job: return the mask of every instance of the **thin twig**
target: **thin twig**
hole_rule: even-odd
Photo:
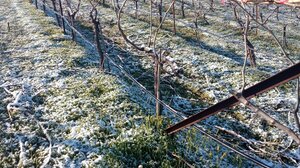
[[[300,139],[298,135],[289,128],[280,123],[275,119],[270,116],[265,112],[251,103],[242,96],[242,94],[238,93],[234,93],[233,96],[242,103],[249,108],[254,112],[258,114],[259,116],[265,120],[271,125],[273,125],[280,129],[289,135],[296,143],[300,144]]]

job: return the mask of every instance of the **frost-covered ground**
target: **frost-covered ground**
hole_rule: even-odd
[[[46,167],[115,167],[129,166],[136,167],[140,165],[153,167],[162,166],[174,166],[182,164],[168,156],[169,149],[175,146],[173,141],[162,134],[163,126],[162,120],[147,115],[147,110],[131,100],[120,80],[115,77],[98,72],[97,67],[86,64],[86,60],[92,52],[71,41],[69,36],[65,36],[55,24],[51,17],[45,17],[41,11],[37,11],[30,3],[19,0],[3,0],[0,6],[1,43],[0,72],[1,85],[0,92],[0,115],[1,119],[0,130],[0,167],[38,167],[47,165]],[[10,112],[12,120],[11,122],[6,108],[10,103],[14,109]],[[16,98],[16,93],[21,93],[19,104],[12,104]],[[6,29],[7,22],[10,22],[10,32]]]
[[[158,47],[167,50],[166,56],[171,57],[181,69],[178,74],[163,73],[163,99],[179,111],[193,111],[207,107],[229,96],[231,90],[240,90],[242,83],[241,74],[243,59],[243,52],[242,36],[235,21],[230,7],[217,5],[214,12],[207,10],[207,19],[210,24],[202,24],[203,20],[199,19],[201,25],[198,33],[200,40],[197,40],[193,29],[177,22],[177,34],[173,35],[171,21],[163,25],[163,29],[158,35]],[[295,144],[289,146],[291,140],[281,131],[267,124],[252,112],[243,107],[237,107],[209,118],[202,122],[202,126],[207,128],[231,141],[233,137],[216,129],[216,125],[220,127],[232,130],[248,139],[251,139],[263,144],[254,148],[245,147],[264,158],[278,161],[280,167],[284,162],[296,166],[299,162],[299,146]],[[253,29],[249,37],[256,50],[257,68],[247,67],[246,82],[248,86],[252,85],[289,66],[288,60],[280,53],[280,49],[267,31],[260,29],[257,37]],[[251,99],[254,103],[266,111],[273,117],[291,128],[299,135],[299,131],[295,126],[293,118],[290,113],[293,109],[296,101],[295,84],[294,81]],[[121,57],[128,69],[142,83],[147,86],[152,79],[152,60],[147,57],[137,57],[144,54],[136,52],[130,45],[126,45],[117,31],[116,20],[114,13],[110,8],[99,7],[106,35],[118,42],[119,45],[138,56],[134,57]],[[121,22],[126,34],[138,44],[147,44],[149,35],[149,6],[140,1],[139,5],[138,20],[134,15],[134,2],[127,2]],[[275,16],[270,17],[267,26],[271,28],[281,42],[282,24],[288,24],[288,46],[287,51],[292,59],[296,62],[300,61],[299,46],[299,19],[288,9],[280,7],[279,22]],[[177,18],[186,23],[191,23],[194,17],[187,14],[187,18],[183,20],[178,10]],[[270,14],[274,6],[261,8],[266,11],[265,15]],[[142,70],[136,69],[134,65],[142,65]],[[237,142],[243,147],[249,146],[243,142]],[[82,11],[88,11],[89,7],[83,7]],[[289,161],[281,161],[289,157],[293,158]],[[153,25],[157,25],[158,20],[157,16]],[[156,14],[158,9],[153,9]]]
[[[136,167],[140,165],[152,167],[183,167],[183,163],[171,157],[170,153],[174,152],[196,166],[223,167],[252,167],[253,165],[201,135],[194,129],[186,130],[174,137],[165,137],[162,132],[167,123],[177,121],[175,119],[147,117],[153,114],[153,102],[134,85],[130,82],[115,68],[111,66],[111,76],[97,71],[98,59],[94,50],[84,44],[79,37],[77,45],[55,25],[54,18],[47,17],[26,1],[18,0],[4,0],[0,7],[1,56],[0,61],[0,101],[1,123],[0,163],[3,167],[28,166],[40,166],[44,163],[48,163],[49,167],[79,167],[83,166],[100,167]],[[158,37],[158,45],[169,50],[166,54],[174,60],[180,69],[177,74],[163,73],[162,90],[163,99],[178,110],[192,112],[196,109],[202,109],[229,96],[231,90],[237,90],[241,87],[242,47],[225,42],[229,39],[241,41],[242,37],[236,33],[226,40],[204,33],[200,35],[200,41],[191,38],[194,34],[193,29],[184,29],[184,26],[178,27],[178,33],[175,37],[166,25]],[[236,132],[261,145],[251,150],[273,166],[285,166],[277,160],[285,157],[294,159],[296,163],[290,160],[283,160],[287,164],[296,166],[299,161],[299,147],[292,145],[287,151],[279,152],[289,144],[290,139],[280,131],[265,124],[251,112],[242,107],[228,110],[204,121],[200,125],[250,151],[249,145],[217,129],[216,125]],[[131,47],[125,44],[117,29],[114,12],[109,8],[99,7],[105,37],[114,41],[114,49],[109,53],[112,57],[150,90],[152,90],[153,77],[152,60],[143,53],[137,52]],[[261,38],[253,37],[258,50],[257,56],[258,68],[247,68],[247,83],[253,84],[288,66],[287,60],[279,54],[279,49],[274,45],[269,48],[267,39],[271,39],[266,32],[260,31]],[[294,90],[291,83],[262,95],[252,100],[258,105],[287,125],[292,126],[293,119],[289,119],[288,112],[295,102]],[[130,38],[141,44],[146,44],[149,33],[149,24],[141,12],[140,20],[123,13],[122,26]],[[235,24],[230,22],[232,15],[227,15],[226,9],[221,8],[208,15],[209,25],[203,25],[203,29],[216,33],[233,33],[227,30]],[[6,106],[14,101],[15,97],[4,90],[18,93],[23,87],[30,88],[25,92],[28,98],[24,103],[25,110],[17,108],[11,113],[14,122],[10,122]],[[92,35],[88,17],[90,6],[84,0],[76,26],[92,40]],[[296,25],[290,32],[293,41],[292,55],[295,60],[299,60],[299,38],[296,33],[300,26]],[[224,27],[221,23],[225,20],[232,26]],[[10,22],[11,32],[7,32],[7,22]],[[224,18],[218,17],[225,12]],[[285,21],[294,21],[288,17]],[[127,7],[134,4],[130,2]]]

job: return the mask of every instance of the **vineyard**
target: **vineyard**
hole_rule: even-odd
[[[299,106],[300,92],[299,87],[300,65],[300,0],[203,0],[152,0],[1,0],[0,11],[0,167],[182,167],[300,167],[300,118]]]

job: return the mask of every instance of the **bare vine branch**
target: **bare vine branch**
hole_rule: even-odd
[[[279,129],[283,131],[291,137],[296,143],[300,145],[300,137],[293,131],[289,128],[285,126],[279,122],[275,119],[270,116],[265,112],[251,103],[245,98],[243,97],[241,93],[234,93],[235,98],[238,100],[254,112],[256,113],[262,118],[267,121],[270,125],[274,125],[275,126]]]

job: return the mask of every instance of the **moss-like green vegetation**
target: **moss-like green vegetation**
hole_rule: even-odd
[[[109,154],[105,158],[110,166],[117,165],[122,167],[126,167],[128,166],[133,167],[137,167],[138,165],[142,165],[145,167],[173,167],[181,163],[171,158],[168,154],[175,149],[176,145],[173,140],[165,135],[163,131],[165,127],[164,122],[162,118],[157,119],[156,117],[146,117],[144,123],[134,130],[132,130],[134,134],[133,136],[129,138],[122,137],[117,138],[117,141],[111,144],[112,149],[111,149]]]

